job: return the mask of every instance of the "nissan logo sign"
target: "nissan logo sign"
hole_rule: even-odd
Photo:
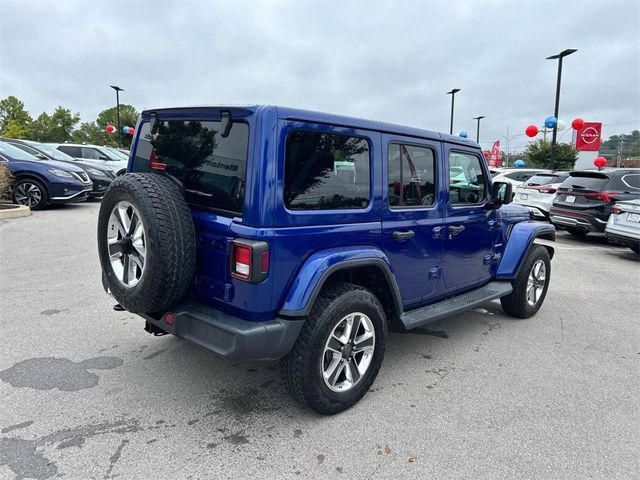
[[[598,132],[595,127],[586,127],[580,134],[581,137],[584,143],[591,144],[595,142],[596,142],[599,137]]]

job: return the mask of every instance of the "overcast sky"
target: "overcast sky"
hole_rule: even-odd
[[[120,100],[137,108],[222,103],[258,103],[277,104],[370,118],[449,132],[450,88],[461,88],[456,97],[454,132],[465,130],[475,139],[475,116],[482,115],[481,143],[486,148],[501,135],[519,135],[530,123],[542,124],[546,116],[553,114],[557,62],[544,58],[570,47],[579,51],[564,60],[560,117],[569,123],[574,117],[603,122],[604,136],[640,129],[640,1],[422,1],[323,1],[269,2],[182,0],[162,1],[0,0],[0,99],[12,94],[20,98],[33,116],[61,105],[81,114],[83,121],[93,121],[99,112],[116,104],[112,83],[125,88]],[[520,135],[511,141],[511,150],[524,147],[528,138]]]

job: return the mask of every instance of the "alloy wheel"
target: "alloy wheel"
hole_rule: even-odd
[[[111,265],[118,280],[126,287],[134,287],[139,283],[144,272],[146,255],[146,241],[144,225],[136,208],[129,201],[119,201],[111,211],[107,231],[107,243]]]
[[[342,318],[333,328],[324,348],[321,369],[325,384],[331,391],[342,392],[349,390],[361,380],[369,368],[373,358],[375,346],[375,331],[372,320],[365,314],[358,312],[354,312]]]
[[[18,204],[27,206],[30,208],[35,208],[41,203],[42,199],[42,192],[39,186],[33,183],[29,182],[21,182],[15,189],[14,196],[15,200]]]
[[[529,305],[533,306],[539,301],[543,293],[546,281],[546,267],[543,260],[539,259],[533,265],[530,271],[527,283],[527,301]]]

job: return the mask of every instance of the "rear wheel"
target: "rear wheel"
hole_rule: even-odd
[[[27,179],[18,180],[15,185],[12,194],[12,198],[14,203],[27,206],[32,210],[41,210],[47,205],[48,199],[48,193],[42,182],[29,178]]]
[[[551,266],[549,253],[545,247],[541,245],[534,245],[529,252],[516,278],[513,282],[513,290],[511,294],[501,298],[501,304],[505,312],[513,316],[521,318],[528,318],[536,314],[542,305],[545,299],[550,280]]]
[[[581,237],[585,236],[590,232],[587,230],[575,227],[566,227],[567,232],[572,235],[574,236]]]
[[[303,405],[323,414],[334,414],[349,408],[360,400],[367,392],[378,374],[384,355],[387,328],[384,310],[377,298],[369,291],[361,287],[346,283],[337,283],[322,293],[318,298],[311,313],[307,319],[292,351],[282,360],[282,370],[289,387],[296,399]]]

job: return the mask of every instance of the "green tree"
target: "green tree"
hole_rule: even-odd
[[[74,114],[68,109],[58,106],[50,116],[45,111],[37,117],[33,122],[33,138],[38,141],[45,142],[63,142],[71,140],[73,132],[76,126],[80,122],[80,117],[78,113]]]
[[[632,158],[640,158],[640,131],[634,130],[629,134],[613,135],[606,140],[602,140],[600,148],[600,154],[612,159],[617,159],[619,155],[621,159]]]
[[[74,141],[91,143],[101,145],[118,146],[118,131],[111,133],[106,133],[106,126],[112,123],[117,129],[117,107],[112,107],[99,113],[95,122],[82,123],[78,129],[73,134]],[[127,104],[120,104],[120,119],[121,129],[125,126],[135,127],[139,114],[137,110],[132,106]],[[132,140],[132,136],[121,132],[122,144],[123,148],[130,148]]]
[[[4,131],[2,132],[2,136],[9,138],[20,139],[29,139],[31,136],[31,126],[22,124],[18,120],[12,119],[6,123]]]
[[[28,136],[32,119],[28,112],[24,109],[24,103],[14,96],[8,96],[8,97],[0,101],[0,134],[8,136],[7,131],[11,123],[12,132],[24,132]]]
[[[524,159],[528,167],[537,168],[549,168],[551,161],[551,142],[540,139],[529,143],[523,154]],[[555,168],[559,170],[569,170],[573,168],[578,157],[577,153],[571,144],[562,143],[558,143],[556,149],[556,155]]]

